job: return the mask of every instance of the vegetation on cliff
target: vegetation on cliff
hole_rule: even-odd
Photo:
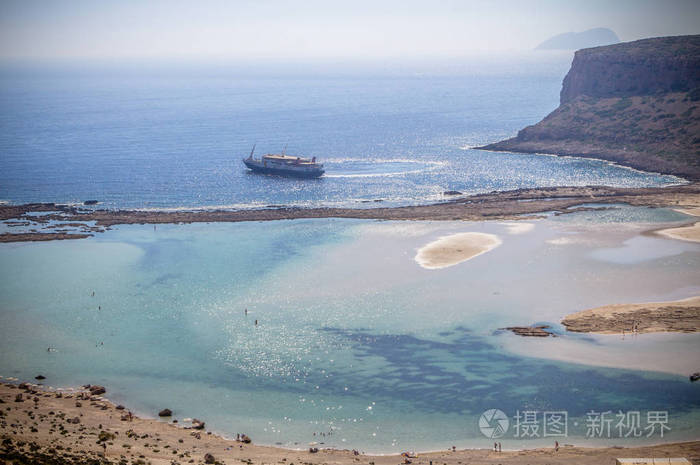
[[[539,123],[522,129],[516,137],[483,147],[489,150],[550,153],[560,155],[589,156],[608,160],[641,169],[675,174],[693,179],[700,179],[700,35],[649,39],[627,43],[581,50],[576,53],[572,66],[563,83],[560,106]]]

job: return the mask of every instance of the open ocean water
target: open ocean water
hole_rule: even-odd
[[[504,326],[547,322],[561,333],[560,319],[572,311],[615,302],[673,299],[699,294],[699,245],[639,234],[647,229],[687,223],[690,217],[670,210],[623,207],[531,221],[533,230],[523,232],[501,223],[351,221],[328,219],[233,224],[121,225],[87,240],[0,244],[0,376],[30,379],[41,372],[50,386],[107,385],[108,397],[147,417],[168,406],[178,419],[198,416],[209,428],[229,436],[245,431],[258,443],[305,449],[310,443],[375,452],[491,446],[497,438],[506,449],[560,443],[626,444],[696,439],[700,430],[700,392],[686,377],[700,355],[699,335],[654,335],[632,338],[574,335],[530,341],[498,330]],[[645,186],[678,183],[679,178],[644,173],[593,160],[482,152],[468,148],[509,136],[554,109],[570,58],[553,63],[513,65],[517,72],[492,70],[449,75],[244,77],[110,73],[2,72],[0,80],[0,199],[9,202],[78,202],[95,198],[108,208],[187,208],[338,205],[357,206],[417,204],[441,200],[446,189],[470,193],[520,187],[594,184]],[[504,245],[467,262],[442,270],[423,270],[413,259],[417,249],[440,236],[465,230],[498,234]],[[281,150],[322,159],[328,172],[321,180],[303,181],[248,174],[240,161],[257,141],[258,153]],[[478,422],[484,410],[501,409],[511,421],[503,438],[484,437]],[[566,436],[544,435],[544,412],[567,412]],[[537,411],[537,437],[516,437],[517,413]],[[587,414],[606,412],[611,430],[587,434]],[[646,430],[649,412],[666,412],[668,431]],[[629,432],[615,415],[639,412],[642,430]]]
[[[443,200],[445,190],[475,193],[534,186],[577,185],[651,186],[678,183],[678,178],[634,171],[597,161],[536,155],[493,153],[469,149],[514,135],[522,127],[537,122],[557,106],[562,79],[571,61],[567,54],[555,60],[513,62],[507,70],[478,62],[459,75],[353,76],[317,75],[242,77],[233,72],[210,76],[187,72],[65,71],[39,68],[32,71],[0,70],[0,199],[12,203],[39,202],[76,203],[93,198],[109,208],[245,208],[272,205],[366,207],[381,201],[387,206],[427,203]],[[257,142],[256,154],[279,152],[317,158],[326,165],[327,174],[318,180],[297,180],[250,174],[241,163]]]

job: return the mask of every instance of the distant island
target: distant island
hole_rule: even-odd
[[[639,169],[678,175],[693,180],[700,180],[700,35],[644,39],[632,42],[580,50],[575,53],[571,68],[564,79],[560,97],[560,106],[538,123],[520,130],[516,137],[481,147],[486,150],[580,156],[587,156],[611,161]]]
[[[569,32],[556,35],[546,40],[537,46],[534,50],[575,50],[587,48],[615,44],[619,43],[620,40],[615,32],[607,28],[594,28],[579,33],[573,32]]]

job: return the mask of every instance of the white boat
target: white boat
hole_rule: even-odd
[[[249,157],[242,160],[246,167],[255,172],[285,176],[289,176],[309,178],[314,178],[319,177],[324,174],[323,164],[317,163],[315,157],[309,159],[296,156],[286,155],[283,150],[283,154],[267,154],[258,159],[253,158],[254,146]]]

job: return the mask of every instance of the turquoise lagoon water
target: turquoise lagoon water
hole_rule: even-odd
[[[647,230],[688,221],[688,217],[670,210],[622,207],[618,209],[579,213],[528,221],[533,227],[528,231],[497,222],[394,222],[323,219],[258,223],[121,226],[86,240],[0,245],[0,376],[28,379],[42,373],[51,387],[94,383],[107,385],[109,398],[149,417],[168,406],[178,418],[203,418],[210,429],[231,436],[245,431],[258,443],[304,448],[311,442],[375,452],[492,446],[493,440],[480,434],[477,422],[482,411],[497,407],[513,418],[517,411],[568,411],[569,437],[559,442],[624,444],[697,438],[700,431],[700,390],[686,376],[699,369],[700,335],[644,335],[636,337],[572,335],[533,341],[499,331],[498,327],[546,322],[562,333],[558,321],[569,312],[604,304],[682,298],[700,291],[700,246],[642,233]],[[413,260],[417,249],[438,237],[467,230],[499,234],[504,244],[485,255],[449,268],[426,271]],[[670,431],[636,439],[586,438],[585,415],[591,411],[668,411]],[[506,448],[552,445],[554,438],[514,439],[512,427],[500,440]]]

